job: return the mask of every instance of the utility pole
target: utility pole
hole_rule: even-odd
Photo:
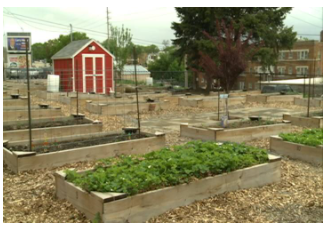
[[[110,39],[109,32],[109,28],[110,30],[109,23],[109,18],[110,20],[109,15],[110,13],[107,6],[107,37],[108,35],[107,40],[107,49],[109,52],[109,37]]]
[[[70,33],[71,43],[73,40],[73,28],[71,23],[70,25]]]

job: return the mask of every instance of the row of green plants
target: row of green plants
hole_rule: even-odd
[[[279,136],[285,141],[294,142],[292,143],[297,143],[310,146],[314,146],[323,145],[323,128],[318,128],[320,129],[307,129],[305,130],[301,133],[281,133]]]
[[[145,155],[138,155],[122,156],[101,160],[94,170],[83,173],[78,173],[74,170],[66,170],[66,179],[71,182],[87,191],[112,192],[124,193],[131,195],[170,186],[186,183],[209,176],[225,173],[263,163],[268,162],[268,155],[266,150],[253,147],[242,144],[232,143],[221,143],[211,142],[191,141],[184,145],[180,146],[174,146],[170,148],[164,148]]]

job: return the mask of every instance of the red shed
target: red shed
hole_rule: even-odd
[[[90,39],[73,41],[58,52],[52,57],[54,69],[54,74],[60,76],[60,82],[61,90],[68,92],[75,91],[87,93],[88,92],[93,92],[107,94],[114,91],[113,64],[114,56],[99,43]]]

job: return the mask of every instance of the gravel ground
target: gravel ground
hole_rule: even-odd
[[[323,166],[317,166],[295,160],[289,160],[285,158],[282,162],[282,182],[262,187],[225,193],[182,207],[170,211],[149,220],[148,222],[323,222]],[[54,172],[60,170],[68,168],[75,168],[79,170],[88,169],[94,166],[96,162],[72,163],[59,168],[24,172],[18,175],[13,174],[3,163],[3,222],[90,222],[81,212],[77,210],[67,201],[55,198]],[[179,108],[174,111],[172,106],[170,111],[151,113],[151,117],[165,115],[189,115],[199,111],[204,112],[195,108]],[[122,128],[125,122],[122,117],[109,117],[102,120],[106,130],[114,130]],[[179,132],[171,132],[166,135],[167,145],[182,144],[191,139],[179,137]],[[268,148],[268,139],[260,139],[248,142],[248,144],[263,148]],[[52,105],[61,106],[63,111],[66,115],[70,115],[70,107],[58,103],[48,102]],[[91,115],[85,111],[81,111],[88,117],[96,120],[99,115]],[[301,128],[293,127],[293,132],[301,131]],[[33,103],[38,103],[39,99],[33,98]],[[148,115],[144,112],[143,116]]]

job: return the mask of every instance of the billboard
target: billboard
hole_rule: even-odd
[[[26,55],[22,54],[10,54],[8,60],[8,67],[11,68],[26,68]],[[31,57],[30,53],[28,57],[29,59],[29,67],[31,67]]]
[[[7,39],[7,47],[9,52],[26,52],[26,45],[25,38],[9,37]],[[28,48],[29,50],[29,47]]]

